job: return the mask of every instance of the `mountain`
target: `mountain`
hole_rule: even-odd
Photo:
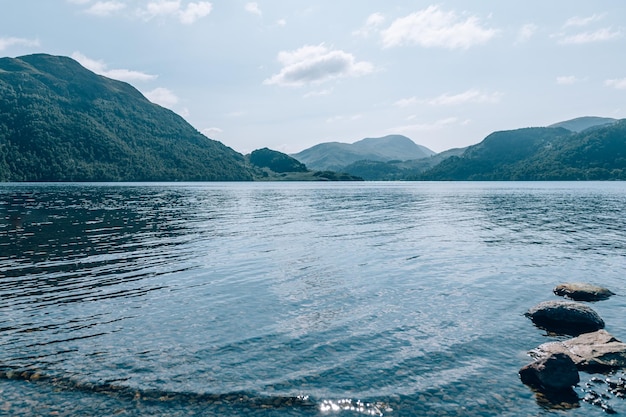
[[[299,161],[305,164],[311,169],[340,171],[345,172],[345,167],[355,162],[364,160],[385,162],[395,160],[407,160],[424,158],[436,154],[428,148],[416,144],[407,137],[399,135],[390,135],[380,138],[366,138],[351,144],[336,142],[321,143],[298,153],[291,155]]]
[[[70,58],[43,54],[0,59],[0,181],[189,181],[252,180],[252,175],[247,167],[243,156],[219,142],[209,139],[197,131],[182,118],[171,111],[150,102],[137,90],[128,84],[94,74]]]
[[[359,177],[343,173],[338,173],[330,171],[310,171],[306,166],[290,156],[283,153],[266,148],[254,150],[251,154],[245,156],[253,173],[255,180],[264,181],[362,181],[363,179]]]
[[[626,180],[626,119],[606,124],[588,126],[585,130],[577,132],[561,127],[527,128],[493,133],[478,144],[468,147],[461,156],[454,156],[444,160],[436,166],[420,175],[419,179],[428,180],[620,180]]]
[[[249,157],[250,163],[260,168],[266,168],[277,173],[294,172],[307,172],[308,170],[306,166],[295,159],[281,152],[271,150],[267,148],[263,148],[252,152]]]
[[[553,124],[547,127],[561,127],[574,132],[580,132],[587,129],[611,124],[616,122],[618,120],[611,118],[595,117],[591,117],[587,116],[585,117],[581,117]]]
[[[419,177],[424,171],[432,168],[451,156],[461,156],[467,148],[454,148],[428,157],[412,160],[403,161],[395,160],[386,162],[362,160],[353,163],[345,167],[343,171],[370,181],[413,180]]]

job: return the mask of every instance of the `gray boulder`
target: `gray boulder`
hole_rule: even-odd
[[[564,391],[579,383],[580,379],[578,371],[575,364],[569,356],[563,353],[552,353],[520,369],[519,374],[521,379],[524,384],[532,386],[542,391]]]
[[[578,369],[590,372],[603,372],[612,369],[626,367],[626,343],[621,342],[605,330],[598,330],[598,331],[583,334],[575,338],[563,341],[544,343],[530,353],[535,357],[544,358],[554,354],[560,353],[568,355],[573,361]]]
[[[526,314],[533,322],[537,326],[551,332],[577,336],[581,334],[595,331],[604,328],[605,325],[602,319],[594,310],[587,306],[579,303],[568,301],[545,301],[530,309]]]
[[[553,290],[554,294],[578,301],[598,301],[607,299],[613,295],[615,295],[613,292],[606,288],[586,283],[564,283],[556,286]]]

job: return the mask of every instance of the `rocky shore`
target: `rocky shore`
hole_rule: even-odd
[[[590,284],[582,283],[564,283],[555,287],[553,293],[570,300],[556,300],[543,302],[529,309],[525,314],[537,327],[546,331],[548,335],[556,337],[573,336],[572,338],[545,343],[528,352],[535,361],[519,369],[520,380],[535,391],[539,401],[548,403],[560,408],[576,407],[580,398],[572,387],[580,385],[580,371],[607,375],[626,368],[626,345],[604,329],[606,323],[590,306],[581,302],[595,302],[607,299],[615,294],[608,289]],[[626,397],[626,378],[605,378],[593,377],[582,389],[585,394],[581,400],[600,407],[608,414],[616,413],[608,401],[613,397],[622,398]],[[598,387],[605,387],[604,392],[598,392]]]

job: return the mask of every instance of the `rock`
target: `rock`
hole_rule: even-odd
[[[621,342],[605,330],[598,330],[598,331],[583,334],[575,338],[563,341],[553,342],[546,343],[531,351],[532,355],[539,358],[546,357],[553,354],[560,353],[568,355],[573,361],[579,370],[591,372],[602,372],[607,370],[626,367],[626,343]]]
[[[556,286],[553,290],[554,294],[578,301],[598,301],[607,299],[613,295],[615,295],[613,292],[606,288],[586,283],[564,283]]]
[[[526,314],[533,322],[537,326],[552,332],[577,336],[581,334],[595,331],[604,328],[605,325],[602,319],[594,310],[587,306],[576,302],[566,301],[546,301],[539,304],[529,310]]]
[[[576,366],[570,357],[563,353],[553,353],[534,362],[523,367],[519,372],[520,377],[523,383],[534,387],[543,391],[564,391],[570,389],[580,381],[578,370]]]

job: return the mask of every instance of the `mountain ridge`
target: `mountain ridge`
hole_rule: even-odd
[[[382,161],[418,159],[434,155],[433,151],[421,145],[417,144],[407,137],[402,135],[389,135],[379,138],[365,138],[353,143],[333,142],[320,143],[297,153],[290,155],[312,169],[341,171],[350,164],[361,160],[376,161]]]
[[[0,181],[205,181],[252,180],[252,175],[246,167],[243,156],[221,143],[205,137],[174,112],[152,103],[130,84],[100,76],[86,69],[71,58],[44,54],[35,54],[22,57],[0,59]]]
[[[331,142],[321,143],[291,156],[263,148],[246,157],[218,141],[207,138],[174,112],[151,102],[131,85],[93,73],[69,57],[34,54],[16,58],[0,58],[0,181],[153,181],[352,180],[362,178],[370,180],[465,180],[626,179],[626,119],[585,116],[537,128],[524,128],[492,133],[475,145],[436,153],[402,135],[390,135],[379,138],[366,138],[353,143]]]

